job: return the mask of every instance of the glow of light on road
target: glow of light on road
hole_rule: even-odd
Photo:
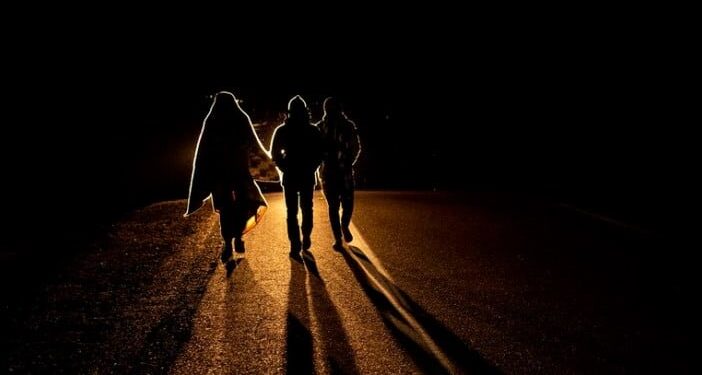
[[[368,244],[355,226],[351,223],[350,228],[354,237],[353,246],[363,250],[363,253],[370,263],[367,267],[362,260],[355,256],[353,251],[348,248],[346,250],[356,261],[368,278],[374,285],[376,290],[382,293],[391,304],[397,313],[401,315],[408,325],[403,331],[416,334],[411,336],[418,336],[419,342],[418,343],[431,353],[438,362],[451,374],[457,373],[456,368],[414,316],[411,308],[398,292],[394,292],[395,287],[394,282]],[[380,280],[375,276],[373,270],[381,274],[387,281]],[[405,324],[398,324],[398,329]],[[369,271],[369,266],[375,269]]]
[[[352,232],[354,240],[352,245],[360,248],[364,250],[364,253],[375,267],[379,273],[383,275],[385,278],[394,283],[394,281],[387,271],[385,269],[382,264],[357,228],[352,222],[349,227]]]

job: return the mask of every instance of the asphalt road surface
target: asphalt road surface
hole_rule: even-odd
[[[221,263],[218,219],[208,206],[189,218],[182,218],[186,201],[161,202],[139,210],[111,226],[103,238],[60,269],[23,303],[3,305],[2,372],[105,373],[337,373],[362,374],[463,373],[691,373],[691,352],[688,268],[675,256],[677,249],[645,230],[562,206],[503,194],[472,194],[389,192],[358,192],[352,232],[355,238],[345,251],[334,252],[323,195],[315,195],[315,224],[312,249],[301,262],[289,258],[282,194],[267,194],[270,207],[262,223],[246,237],[247,252],[226,264]]]

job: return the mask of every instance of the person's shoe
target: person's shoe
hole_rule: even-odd
[[[221,256],[221,262],[226,263],[232,255],[232,247],[231,243],[227,242],[223,245]]]
[[[353,236],[348,226],[344,226],[342,229],[343,235],[346,242],[352,242],[353,238]]]
[[[238,253],[244,253],[245,251],[245,246],[244,241],[238,238],[234,240],[234,245],[235,243],[234,250]]]
[[[311,239],[308,237],[304,237],[302,243],[302,250],[309,250],[311,246]]]

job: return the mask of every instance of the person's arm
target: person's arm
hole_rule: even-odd
[[[317,150],[316,154],[317,158],[315,161],[316,168],[320,166],[326,155],[325,143],[323,138],[322,133],[318,128],[314,128],[316,129],[316,139],[317,137],[316,146]]]
[[[281,126],[279,126],[274,132],[271,143],[271,156],[273,160],[276,165],[280,170],[285,171],[286,163],[286,159],[284,153],[282,142],[280,134]]]
[[[262,160],[265,159],[271,159],[270,151],[265,149],[258,136],[254,129],[252,128],[250,147],[251,147],[251,153]]]
[[[329,152],[327,145],[327,142],[325,138],[325,134],[323,130],[323,125],[322,121],[321,121],[314,125],[318,129],[319,133],[319,144],[320,152],[321,156],[320,156],[322,161],[326,160],[328,156]]]
[[[354,155],[352,164],[356,163],[360,155],[361,151],[361,144],[357,129],[354,122],[348,121],[351,126],[351,147],[352,155]]]
[[[252,178],[257,181],[268,182],[279,182],[279,173],[269,153],[261,143],[255,130],[252,125],[247,145],[248,147],[247,151],[249,172]]]

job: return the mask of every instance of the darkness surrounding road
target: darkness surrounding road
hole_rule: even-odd
[[[248,236],[246,256],[225,266],[218,261],[219,243],[217,218],[207,208],[190,218],[183,219],[184,201],[163,202],[135,211],[104,230],[89,246],[79,245],[74,256],[39,275],[34,268],[3,281],[3,297],[1,339],[3,371],[27,372],[172,373],[230,372],[289,373],[314,370],[319,373],[419,373],[423,372],[494,373],[687,373],[692,371],[692,267],[675,241],[652,232],[542,200],[501,193],[359,192],[352,246],[342,253],[334,252],[322,195],[315,198],[315,226],[312,251],[301,263],[288,258],[281,194],[268,194],[270,209],[261,226]]]
[[[693,339],[690,333],[693,317],[690,298],[694,293],[694,265],[690,261],[684,241],[667,237],[603,216],[542,200],[503,194],[386,193],[365,195],[360,201],[356,225],[363,230],[364,237],[395,278],[397,285],[419,301],[429,313],[439,317],[456,333],[510,373],[539,371],[563,373],[576,372],[690,372]]]
[[[207,6],[202,16],[191,3],[180,17],[175,7],[90,9],[63,4],[11,6],[0,26],[3,58],[0,160],[4,160],[0,188],[5,223],[0,230],[1,369],[102,372],[194,372],[195,364],[214,371],[327,372],[402,372],[467,369],[483,372],[690,372],[693,285],[699,200],[697,140],[689,119],[694,117],[694,41],[684,40],[696,30],[656,6],[561,7],[526,5],[524,9],[499,5],[497,10],[445,6],[359,7],[320,17],[317,9],[294,12],[220,12]],[[228,270],[217,263],[217,224],[209,213],[182,221],[182,198],[186,197],[196,139],[214,91],[234,91],[268,145],[271,129],[283,120],[287,100],[298,93],[308,100],[313,120],[321,118],[321,102],[329,95],[338,97],[358,127],[364,147],[355,169],[359,188],[386,192],[359,194],[355,247],[342,254],[330,252],[324,212],[318,209],[315,263],[290,263],[286,256],[281,211],[274,210],[251,238],[247,258]],[[273,193],[272,208],[281,204]]]

